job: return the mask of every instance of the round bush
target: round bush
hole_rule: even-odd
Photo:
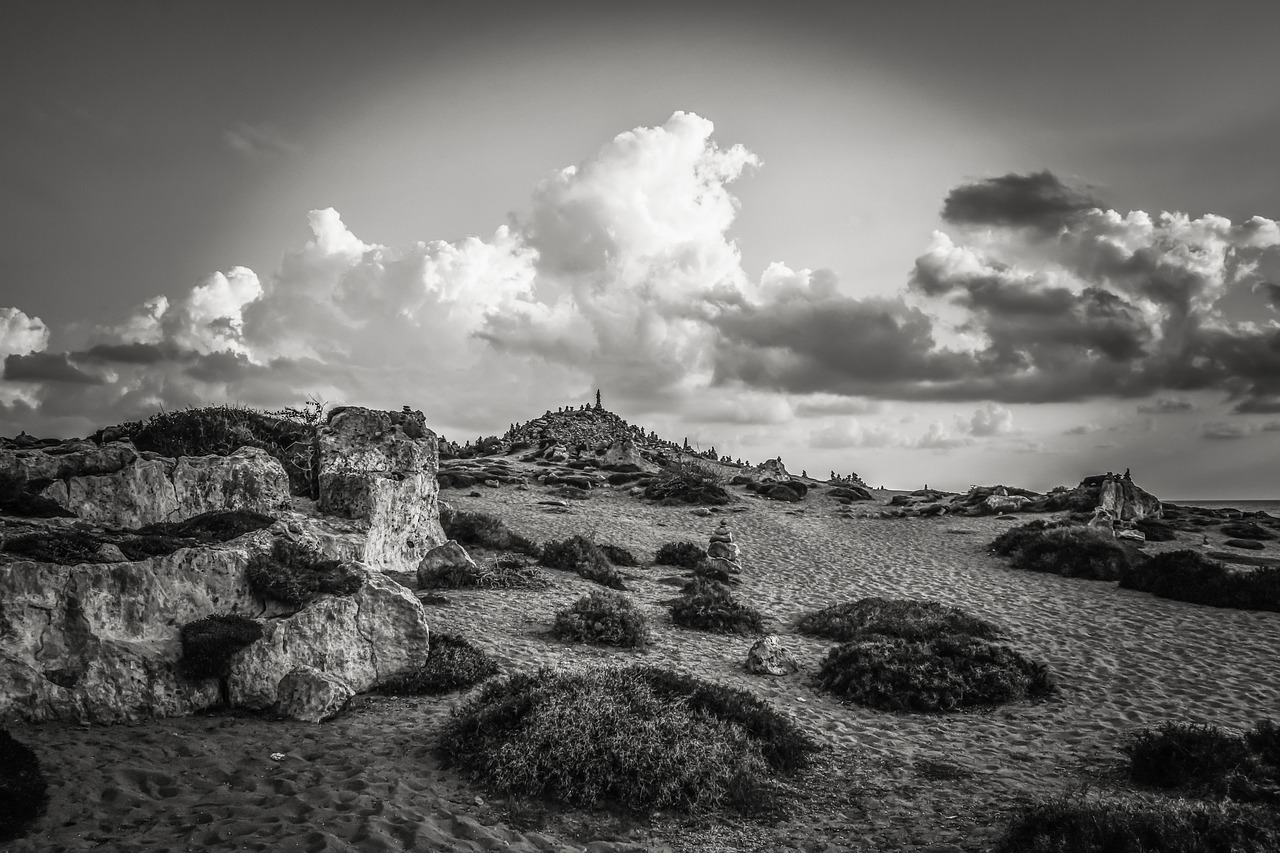
[[[389,695],[435,695],[469,688],[498,673],[498,666],[489,656],[462,637],[441,633],[432,633],[427,661],[420,666],[384,680],[376,687],[381,693]]]
[[[1195,551],[1184,549],[1157,554],[1125,571],[1120,578],[1120,587],[1150,592],[1156,596],[1211,606],[1280,612],[1280,568],[1263,568],[1237,572]]]
[[[672,542],[661,545],[655,554],[654,562],[657,564],[668,565],[688,569],[693,569],[708,556],[706,550],[691,542]]]
[[[609,590],[601,590],[582,597],[569,607],[556,613],[552,634],[559,639],[571,642],[622,647],[642,647],[648,643],[649,629],[644,615],[627,596]]]
[[[542,546],[539,564],[551,568],[574,572],[584,578],[616,590],[624,590],[625,586],[621,576],[609,562],[605,554],[599,546],[582,536],[573,536],[566,540],[545,542]]]
[[[275,539],[270,553],[258,553],[251,557],[246,572],[246,578],[252,591],[261,598],[274,600],[291,606],[302,607],[321,594],[351,595],[360,589],[364,582],[363,574],[357,569],[338,560],[328,560],[306,546],[288,539]]]
[[[1130,758],[1130,776],[1137,783],[1165,789],[1183,789],[1195,795],[1229,796],[1239,800],[1257,800],[1280,805],[1280,730],[1271,721],[1262,721],[1241,736],[1213,726],[1193,724],[1167,723],[1156,729],[1140,729],[1124,750]]]
[[[598,547],[610,562],[617,566],[628,567],[636,567],[640,564],[633,553],[628,549],[610,544],[600,544]]]
[[[1090,528],[1077,526],[1055,527],[1036,527],[1024,526],[1007,532],[992,542],[992,552],[1009,556],[1014,568],[1096,580],[1116,580],[1134,563],[1130,551],[1116,541],[1113,536]]]
[[[519,558],[507,556],[490,561],[478,563],[473,567],[464,565],[446,565],[438,567],[421,579],[423,589],[544,589],[550,586],[550,582],[543,572]]]
[[[802,633],[844,642],[873,635],[889,636],[907,639],[927,639],[943,636],[967,636],[991,640],[999,635],[995,626],[956,608],[929,601],[907,600],[888,600],[877,597],[868,597],[852,603],[837,604],[805,615],[797,622],[797,629]]]
[[[656,809],[701,810],[726,806],[750,815],[773,802],[772,772],[787,772],[767,758],[773,736],[797,731],[768,707],[740,705],[738,714],[728,709],[732,702],[705,701],[695,706],[688,696],[703,688],[714,695],[716,686],[677,675],[666,681],[648,667],[574,669],[543,669],[491,681],[453,713],[439,741],[441,757],[501,792],[588,807],[613,804],[644,813]],[[794,756],[794,744],[782,752]]]
[[[18,838],[45,812],[48,804],[47,783],[35,753],[26,745],[14,739],[7,730],[0,729],[0,843]]]
[[[660,501],[666,504],[686,504],[715,506],[729,504],[733,499],[723,486],[722,479],[715,473],[694,463],[686,463],[669,468],[645,487],[644,496],[649,499]]]
[[[705,585],[692,587],[686,586],[687,592],[679,597],[670,607],[673,623],[681,627],[721,634],[759,634],[764,632],[764,620],[760,612],[735,600],[727,587],[716,581],[703,579]],[[695,578],[695,585],[699,579]]]
[[[198,679],[227,676],[231,658],[239,651],[261,638],[263,630],[260,624],[249,618],[233,614],[229,615],[214,615],[182,625],[180,629],[180,637],[183,651],[179,664],[180,670],[189,678]]]
[[[926,712],[949,711],[966,707],[994,705],[1051,695],[1053,687],[1045,666],[1030,661],[1006,646],[966,637],[942,637],[929,640],[908,640],[889,637],[850,642],[831,649],[816,678],[819,686],[846,700],[877,709],[889,711]]]

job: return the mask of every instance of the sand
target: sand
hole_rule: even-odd
[[[404,699],[365,696],[341,718],[321,725],[276,722],[253,716],[213,715],[121,726],[18,725],[11,732],[36,750],[52,783],[51,811],[13,851],[340,850],[590,850],[594,853],[641,850],[985,850],[1016,806],[1092,784],[1115,784],[1126,738],[1135,728],[1177,719],[1242,729],[1280,710],[1280,614],[1218,609],[1160,599],[1105,583],[1015,571],[987,553],[988,542],[1011,523],[994,519],[849,519],[819,490],[798,507],[746,497],[729,517],[744,556],[740,598],[761,610],[805,669],[782,679],[748,675],[741,667],[752,638],[715,636],[674,628],[662,602],[675,594],[669,567],[625,569],[630,594],[649,615],[655,642],[640,653],[561,644],[547,635],[554,613],[596,586],[575,576],[553,571],[546,591],[447,591],[448,604],[427,606],[433,630],[462,634],[494,656],[506,671],[567,662],[639,661],[668,665],[754,692],[793,716],[828,748],[810,779],[814,808],[776,827],[728,820],[697,827],[666,814],[631,824],[578,813],[546,816],[508,803],[442,769],[431,751],[435,729],[459,696]],[[936,600],[996,623],[1014,648],[1049,665],[1061,694],[1048,702],[949,715],[892,715],[842,703],[812,689],[808,682],[831,643],[793,634],[793,622],[802,612],[871,595]],[[515,530],[540,540],[579,534],[628,548],[646,561],[663,542],[689,540],[704,544],[719,519],[637,501],[620,491],[601,490],[561,514],[546,512],[543,490],[505,488],[444,495],[454,506],[498,514]],[[1185,541],[1148,545],[1151,550],[1198,546],[1200,534],[1183,534]]]

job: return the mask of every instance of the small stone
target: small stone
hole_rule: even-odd
[[[270,754],[270,759],[277,762],[283,761],[286,757],[286,754],[278,752]]]
[[[778,676],[791,674],[799,671],[799,664],[785,648],[777,635],[768,635],[755,642],[748,652],[746,663],[746,671],[756,674]]]

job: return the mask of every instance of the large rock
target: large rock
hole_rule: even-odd
[[[1127,522],[1160,517],[1162,512],[1160,501],[1150,494],[1136,485],[1128,475],[1119,477],[1109,476],[1102,480],[1099,486],[1098,506],[1108,511],[1119,521]]]
[[[767,635],[754,643],[749,650],[745,664],[747,671],[754,674],[777,676],[787,675],[799,671],[799,664],[791,653],[783,646],[780,638],[775,635]]]
[[[354,694],[350,686],[339,677],[305,665],[294,668],[282,678],[277,688],[276,712],[286,718],[304,722],[319,723],[338,716]]]
[[[228,456],[181,457],[177,460],[172,476],[174,490],[179,508],[179,518],[185,518],[216,510],[247,510],[270,514],[288,506],[290,501],[289,479],[281,463],[266,451],[255,447],[241,447]]]
[[[234,706],[263,709],[271,707],[277,700],[277,688],[282,678],[298,666],[310,666],[341,679],[356,692],[363,692],[385,678],[422,663],[429,651],[429,633],[424,608],[409,590],[378,572],[368,572],[364,586],[351,596],[325,597],[290,616],[267,621],[262,638],[234,656],[227,683],[230,701]]]
[[[767,460],[756,466],[751,472],[752,477],[761,483],[776,482],[789,483],[793,478],[787,470],[780,458]]]
[[[427,551],[446,540],[439,522],[437,473],[438,469],[437,437],[426,426],[421,412],[386,412],[354,407],[333,410],[327,423],[318,429],[319,508],[322,512],[359,520],[368,525],[362,562],[373,568],[397,571],[414,571]]]
[[[649,463],[641,454],[634,441],[627,439],[621,439],[612,443],[605,452],[600,462],[601,467],[612,471],[635,472],[656,470],[656,466]]]
[[[425,588],[430,580],[440,569],[448,567],[460,568],[474,574],[478,574],[479,570],[476,563],[459,543],[451,539],[444,544],[434,548],[425,555],[416,570],[417,583],[419,588]]]
[[[986,498],[982,505],[986,514],[997,514],[1021,511],[1029,499],[1021,495],[993,494]]]

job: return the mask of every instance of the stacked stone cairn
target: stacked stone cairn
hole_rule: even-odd
[[[741,556],[739,546],[734,542],[733,534],[726,521],[722,520],[718,529],[711,534],[707,551],[708,555],[707,561],[712,571],[712,576],[730,583],[733,578],[741,573]]]

